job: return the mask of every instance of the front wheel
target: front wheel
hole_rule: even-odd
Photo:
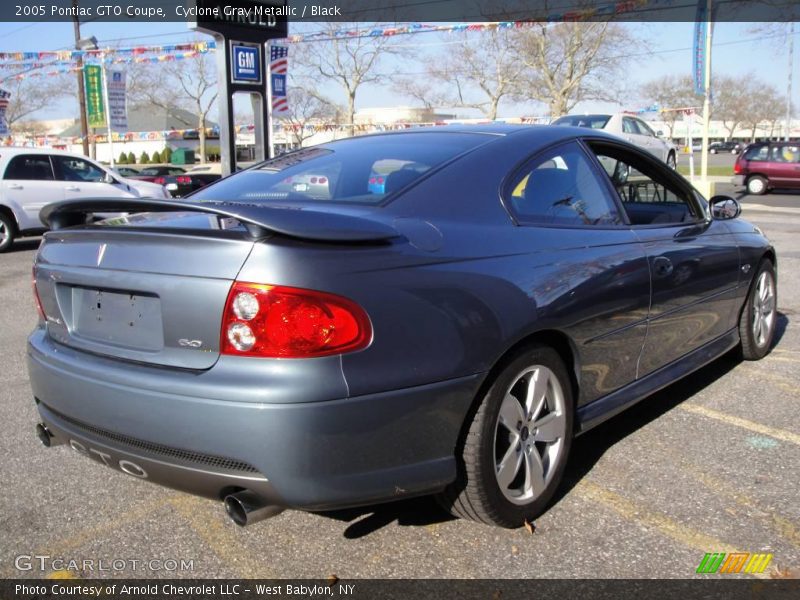
[[[756,195],[762,195],[766,192],[768,187],[767,182],[763,177],[757,176],[752,176],[747,180],[746,187],[749,194]]]
[[[15,234],[15,223],[5,214],[0,211],[0,253],[4,252],[10,248],[14,240]]]
[[[532,346],[518,353],[498,375],[479,405],[460,448],[459,476],[439,497],[439,502],[454,515],[489,524],[510,528],[519,527],[538,516],[545,508],[559,485],[566,465],[572,439],[574,412],[571,384],[563,361],[553,349],[545,346]]]
[[[747,360],[758,360],[764,357],[769,352],[774,338],[777,321],[777,291],[775,273],[773,263],[768,259],[764,259],[760,264],[741,314],[739,325],[742,357]]]

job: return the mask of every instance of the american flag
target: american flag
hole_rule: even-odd
[[[1,89],[0,90],[0,107],[7,107],[9,103],[9,100],[11,96],[11,93],[5,90]]]
[[[284,74],[287,72],[288,62],[288,47],[279,45],[270,45],[270,69],[271,73]]]

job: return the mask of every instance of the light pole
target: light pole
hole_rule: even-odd
[[[788,70],[787,91],[786,114],[786,123],[785,140],[789,142],[791,131],[791,119],[792,97],[793,58],[794,50],[794,22],[790,22],[789,27],[789,45]]]
[[[84,86],[83,61],[82,55],[78,55],[76,61],[78,69],[77,74],[79,104],[82,144],[84,156],[89,156],[88,124],[86,110],[86,98]],[[72,0],[74,29],[75,49],[80,50],[81,37],[80,36],[80,23],[78,15],[78,0]]]

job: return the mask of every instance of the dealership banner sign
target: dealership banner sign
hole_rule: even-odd
[[[102,67],[98,65],[86,65],[84,68],[84,80],[86,96],[86,106],[87,110],[88,126],[92,128],[106,127],[105,103],[103,98],[102,79]]]
[[[10,135],[10,132],[7,121],[6,116],[7,109],[10,101],[11,93],[0,88],[0,136],[6,136]]]
[[[128,128],[128,124],[126,98],[126,75],[125,71],[119,70],[109,70],[106,74],[106,80],[108,104],[108,108],[110,115],[111,130],[119,132],[126,132]]]

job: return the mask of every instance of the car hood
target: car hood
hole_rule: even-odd
[[[126,178],[122,178],[122,182],[124,183],[137,192],[140,197],[165,198],[164,189],[162,185],[136,179]]]

